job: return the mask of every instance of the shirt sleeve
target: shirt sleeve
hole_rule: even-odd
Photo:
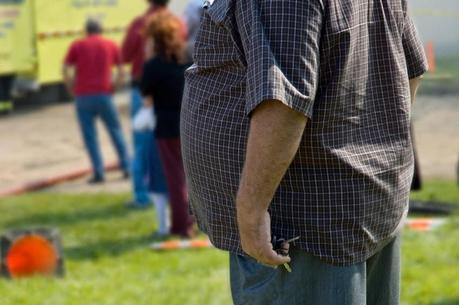
[[[75,43],[73,43],[70,47],[68,51],[64,60],[64,64],[67,65],[75,65],[77,62],[78,55],[78,51],[77,44]]]
[[[412,79],[422,75],[428,70],[428,66],[426,57],[422,42],[418,32],[411,17],[407,13],[406,21],[404,27],[402,39],[403,39],[403,45],[406,61],[409,79]]]
[[[140,32],[139,19],[136,19],[129,27],[126,36],[122,42],[121,51],[121,55],[123,63],[131,63],[135,60],[139,47],[142,48],[142,38]]]
[[[262,102],[268,100],[277,100],[310,118],[312,117],[314,101],[318,85],[319,69],[320,42],[324,13],[320,0],[246,0],[244,4],[251,7],[239,7],[236,17],[247,62],[247,91],[246,114],[248,115]]]

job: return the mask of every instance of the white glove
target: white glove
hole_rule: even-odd
[[[154,130],[156,126],[156,118],[154,115],[152,107],[142,107],[137,113],[134,117],[132,122],[133,128],[135,131],[139,131]]]

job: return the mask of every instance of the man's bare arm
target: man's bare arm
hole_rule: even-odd
[[[410,79],[409,84],[410,88],[411,102],[413,105],[415,102],[416,94],[421,81],[422,77],[415,77],[417,78]]]
[[[123,65],[121,63],[116,66],[115,83],[115,88],[119,90],[120,89],[122,89],[125,84],[126,77],[126,73]]]
[[[65,85],[69,93],[73,93],[74,80],[72,70],[73,72],[73,66],[72,66],[65,64],[64,64],[62,69],[63,79]]]
[[[236,202],[237,208],[237,217],[242,246],[244,251],[258,261],[264,264],[275,266],[288,262],[291,258],[278,255],[272,248],[271,241],[271,230],[270,217],[268,210],[273,197],[281,181],[297,152],[308,119],[302,114],[293,110],[278,101],[265,101],[256,108],[252,114],[247,149],[246,158]]]

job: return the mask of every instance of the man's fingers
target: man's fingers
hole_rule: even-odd
[[[267,253],[259,259],[257,260],[260,262],[267,265],[273,266],[277,266],[282,265],[286,263],[289,263],[291,260],[289,256],[285,256],[277,254],[276,252],[271,250],[269,253]]]
[[[281,246],[279,250],[278,249],[279,254],[283,255],[284,256],[288,256],[290,247],[290,244],[287,242],[283,242]]]
[[[282,242],[281,248],[284,250],[288,251],[290,248],[290,243],[286,242],[284,242],[283,244]]]
[[[241,244],[243,251],[256,260],[261,264],[275,267],[290,262],[290,258],[288,257],[289,243],[286,241],[279,245],[273,245],[271,232],[270,217],[269,213],[266,211],[254,210],[245,210],[243,205],[238,205],[237,216]]]
[[[290,257],[288,256],[281,255],[277,253],[271,248],[267,248],[261,249],[261,247],[257,249],[243,249],[246,253],[252,257],[258,262],[264,265],[273,266],[273,267],[285,264],[290,262]]]

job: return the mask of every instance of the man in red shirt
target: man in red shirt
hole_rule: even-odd
[[[167,202],[167,191],[157,146],[152,130],[133,130],[133,136],[134,152],[132,170],[134,200],[128,203],[128,207],[133,208],[142,208],[147,207],[150,203],[150,192],[156,205]],[[147,40],[143,34],[146,23],[149,18],[156,13],[163,10],[167,10],[167,5],[170,0],[148,0],[150,5],[147,11],[134,19],[129,27],[128,31],[122,45],[122,58],[124,63],[131,64],[132,91],[131,92],[131,118],[133,118],[142,107],[143,103],[139,88],[139,81],[142,75],[143,66],[146,59]],[[164,208],[156,207],[160,210],[164,210]]]
[[[104,181],[104,167],[98,143],[97,132],[95,125],[95,118],[100,117],[104,123],[110,135],[117,152],[121,168],[125,178],[129,177],[129,168],[127,151],[117,111],[112,100],[114,86],[112,82],[112,67],[117,66],[116,85],[123,84],[123,69],[119,49],[115,43],[103,37],[101,24],[95,20],[88,20],[86,27],[87,36],[74,42],[71,46],[65,58],[63,69],[64,80],[70,92],[73,92],[76,97],[76,109],[82,134],[92,165],[94,174],[89,183],[99,183]]]

